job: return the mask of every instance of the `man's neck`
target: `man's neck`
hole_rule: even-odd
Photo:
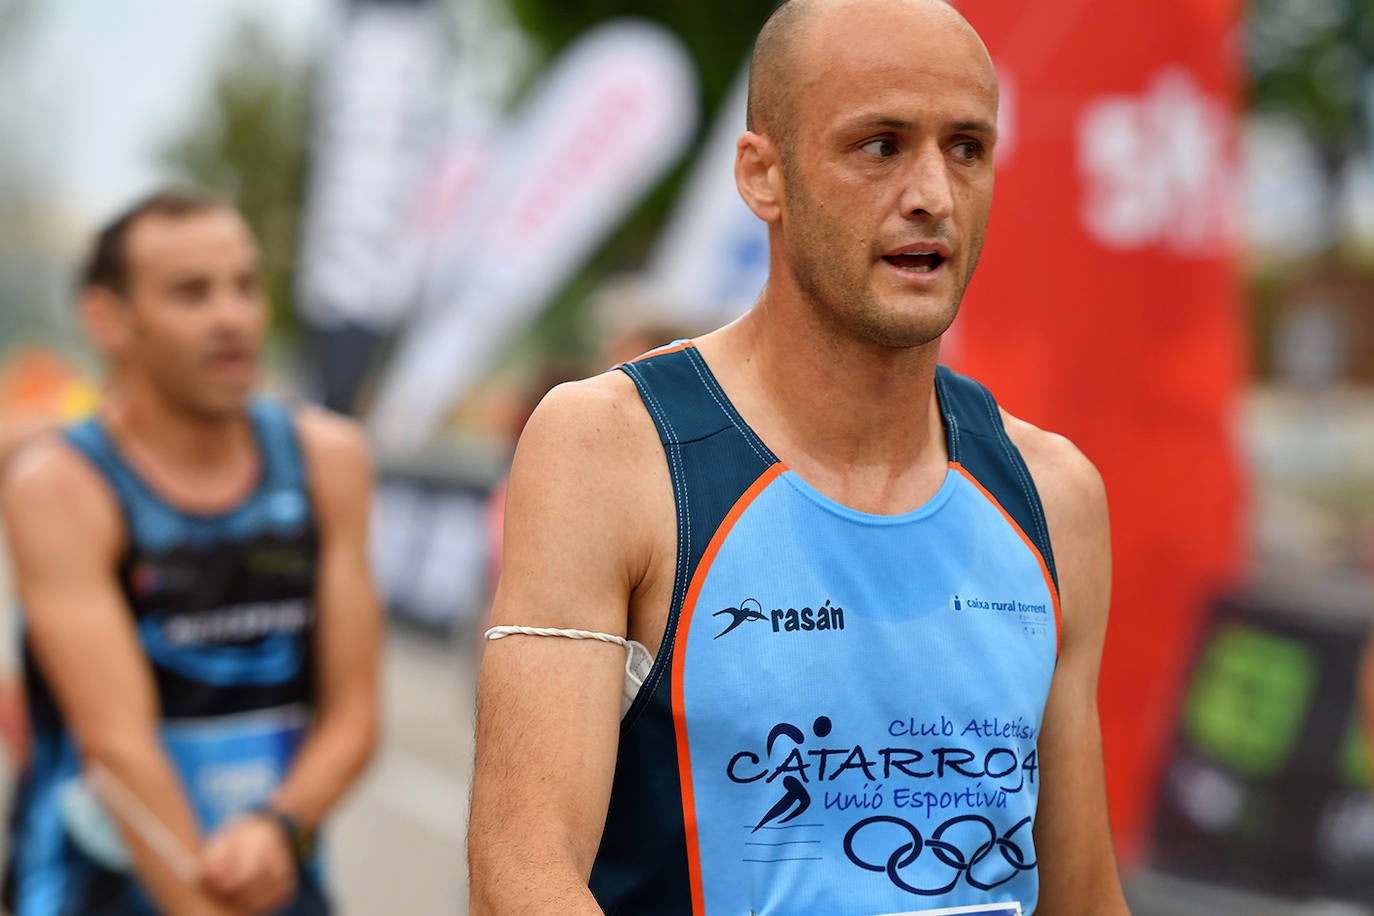
[[[747,316],[702,340],[702,352],[745,417],[782,460],[828,496],[866,511],[901,512],[921,504],[938,488],[948,461],[944,425],[933,387],[940,341],[904,350],[865,342],[838,328],[824,326],[814,311],[766,294]]]
[[[128,381],[111,387],[102,409],[104,420],[124,454],[157,490],[185,508],[211,511],[240,499],[256,476],[259,465],[247,411],[217,415],[199,414],[172,403],[149,386]]]

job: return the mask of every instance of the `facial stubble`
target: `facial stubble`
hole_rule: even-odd
[[[985,234],[985,225],[979,225],[966,243],[967,263],[947,301],[934,307],[885,302],[874,287],[871,242],[834,219],[825,205],[811,194],[790,150],[781,150],[786,193],[784,227],[788,260],[799,288],[819,316],[866,343],[889,349],[906,349],[923,346],[941,337],[953,322],[979,260]],[[835,240],[842,239],[864,252],[865,259],[861,264],[836,255],[844,249]]]

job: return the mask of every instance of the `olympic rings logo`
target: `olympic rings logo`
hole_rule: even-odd
[[[884,873],[895,886],[914,895],[935,896],[950,893],[963,879],[972,887],[982,890],[990,890],[1009,881],[1021,872],[1036,869],[1036,861],[1026,862],[1025,852],[1013,837],[1031,822],[1030,816],[1020,820],[1002,837],[992,822],[980,815],[966,814],[945,821],[926,839],[916,826],[901,818],[889,815],[874,815],[854,824],[845,835],[843,846],[846,856],[856,865],[868,871]],[[902,871],[915,863],[926,849],[940,862],[954,870],[953,878],[943,886],[928,888],[916,887],[903,877]],[[907,837],[897,836],[898,840],[906,840],[895,847],[884,862],[869,862],[855,851],[855,839],[861,832],[869,834],[871,848],[875,832],[879,836],[892,833],[880,827],[875,830],[868,829],[880,824],[890,824],[906,832]],[[995,849],[1012,871],[1000,877],[978,867],[992,855]],[[965,852],[969,840],[980,840],[984,830],[987,838],[976,845],[971,854]],[[951,833],[960,834],[965,842],[961,845],[945,838]]]

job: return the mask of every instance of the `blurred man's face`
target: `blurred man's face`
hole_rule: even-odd
[[[855,2],[821,12],[802,40],[804,84],[797,88],[794,140],[784,152],[785,198],[781,224],[787,259],[802,291],[821,312],[870,343],[886,347],[912,347],[937,339],[952,322],[981,251],[993,193],[993,153],[998,97],[996,79],[984,50],[971,31],[929,14],[920,4]]]
[[[243,218],[229,209],[215,209],[178,217],[148,215],[134,224],[126,241],[128,287],[121,312],[124,329],[115,357],[119,372],[140,373],[163,398],[181,410],[213,419],[240,411],[257,380],[259,352],[268,324],[268,307],[264,293],[256,244]]]

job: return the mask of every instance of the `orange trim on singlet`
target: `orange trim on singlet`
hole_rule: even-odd
[[[949,461],[949,467],[959,473],[976,487],[982,494],[1001,514],[1037,559],[1051,597],[1056,630],[1056,659],[1059,655],[1062,635],[1062,618],[1059,592],[1042,553],[1017,522],[1006,510],[991,492],[986,489],[969,471],[956,461]]]
[[[668,344],[662,346],[648,351],[632,359],[627,361],[627,363],[634,363],[642,360],[683,350],[694,346],[694,340],[688,339],[676,343]]]
[[[683,812],[693,913],[699,916],[704,913],[704,895],[700,863],[700,855],[683,689],[686,650],[693,613],[707,574],[725,540],[741,516],[752,503],[786,468],[780,461],[765,470],[736,501],[714,533],[696,568],[679,616],[674,645],[672,699]]]

